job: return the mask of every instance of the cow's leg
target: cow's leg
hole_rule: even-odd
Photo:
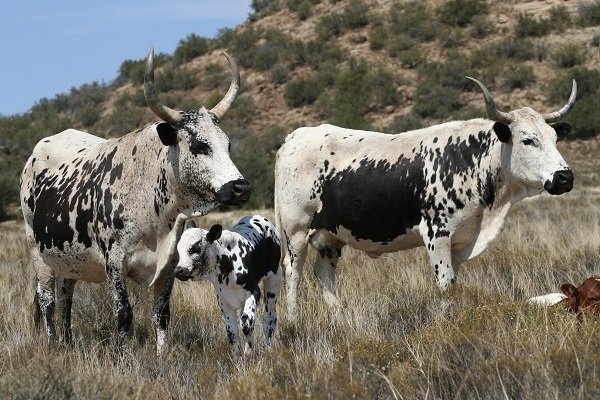
[[[263,330],[265,338],[265,346],[270,349],[272,338],[276,329],[277,322],[276,305],[280,290],[281,276],[281,269],[278,269],[276,274],[269,274],[264,280],[264,294],[265,310],[263,316]]]
[[[240,316],[240,325],[245,338],[244,354],[250,354],[253,350],[253,344],[252,339],[254,330],[254,326],[256,318],[256,312],[260,298],[260,290],[257,285],[250,291],[246,291],[243,310]]]
[[[117,329],[118,333],[117,340],[117,346],[120,350],[127,335],[131,333],[133,314],[129,301],[126,287],[125,278],[120,270],[109,264],[107,268],[108,283],[113,299],[113,311],[117,321]]]
[[[157,355],[163,354],[167,331],[170,320],[170,296],[172,291],[174,280],[174,268],[170,268],[167,270],[163,271],[162,275],[157,280],[154,285],[154,312],[153,321],[156,332],[156,347]]]
[[[432,238],[428,236],[424,238],[425,245],[428,253],[430,264],[435,275],[437,285],[444,291],[450,288],[456,279],[456,271],[453,265],[453,261],[451,245],[451,241],[448,235],[436,238],[434,234]]]
[[[72,302],[74,291],[77,280],[73,279],[57,278],[57,289],[58,293],[57,297],[61,308],[61,341],[68,345],[72,344],[71,316]]]
[[[225,324],[228,339],[235,357],[238,353],[239,330],[236,312],[230,305],[225,303],[219,294],[217,294],[217,298],[218,304],[222,313]]]
[[[331,307],[339,307],[339,301],[336,294],[336,269],[337,263],[341,254],[342,247],[324,247],[319,249],[318,250],[318,254],[315,260],[314,269],[314,273],[322,285],[323,296],[326,303]]]
[[[287,311],[287,319],[293,322],[297,320],[298,313],[297,310],[297,292],[307,251],[306,232],[300,231],[287,238],[287,250],[282,261],[282,265],[284,269],[286,281]]]
[[[35,325],[39,327],[40,323],[40,318],[43,322],[45,331],[49,340],[52,341],[56,339],[56,334],[54,322],[55,296],[55,276],[54,271],[40,260],[32,253],[37,274],[36,295],[37,304],[38,308],[34,316]]]

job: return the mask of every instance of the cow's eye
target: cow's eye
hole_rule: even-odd
[[[527,139],[523,139],[522,143],[525,145],[533,145],[535,143],[533,139],[529,138],[525,138]]]
[[[210,146],[206,143],[197,139],[193,138],[191,142],[190,147],[190,151],[195,155],[208,155],[210,152]]]

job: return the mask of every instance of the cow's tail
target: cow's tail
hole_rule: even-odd
[[[280,267],[284,266],[283,264],[286,256],[288,247],[287,238],[281,219],[278,199],[277,192],[278,194],[277,185],[277,178],[275,183],[274,198],[274,203],[275,225],[280,238]],[[275,171],[277,171],[277,166],[275,166]]]
[[[36,332],[40,329],[41,319],[41,310],[39,300],[39,295],[37,291],[36,289],[33,301],[33,307],[34,329]]]

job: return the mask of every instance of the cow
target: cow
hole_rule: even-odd
[[[480,254],[498,234],[510,207],[514,202],[546,191],[555,196],[572,190],[574,175],[555,146],[569,131],[570,125],[556,122],[573,107],[577,92],[574,80],[569,101],[557,112],[541,114],[526,106],[506,113],[499,110],[487,88],[475,78],[466,77],[481,88],[489,118],[450,122],[399,134],[393,134],[347,129],[327,124],[314,127],[302,127],[288,135],[276,155],[275,174],[275,218],[282,240],[282,263],[285,271],[288,309],[291,319],[295,318],[297,289],[309,243],[317,252],[314,271],[322,286],[324,298],[329,305],[336,305],[335,272],[343,247],[348,245],[376,258],[384,253],[425,246],[439,287],[444,291],[455,282],[460,264]]]
[[[265,346],[269,348],[277,324],[276,303],[280,287],[281,275],[279,266],[281,253],[279,236],[274,226],[268,219],[258,215],[244,217],[230,230],[223,230],[220,224],[213,225],[208,231],[193,227],[184,231],[177,245],[178,263],[175,272],[176,278],[182,280],[208,280],[213,284],[217,297],[217,301],[224,318],[228,339],[236,354],[239,337],[239,329],[236,316],[238,310],[243,309],[239,319],[245,338],[244,354],[251,353],[253,349],[252,338],[256,313],[261,295],[259,283],[264,281],[264,295],[265,309],[263,315],[263,329],[265,337]]]
[[[60,341],[71,343],[71,310],[73,291],[77,281],[108,282],[117,322],[117,347],[120,348],[132,325],[132,312],[126,288],[126,278],[154,288],[154,322],[157,338],[157,353],[162,351],[170,316],[169,301],[174,279],[172,254],[186,218],[205,214],[219,204],[241,204],[249,198],[251,188],[229,157],[229,139],[218,125],[234,101],[239,91],[239,69],[235,60],[225,53],[232,72],[231,84],[224,98],[212,109],[201,108],[185,112],[172,109],[160,104],[154,82],[154,52],[151,48],[146,62],[144,92],[148,107],[162,120],[118,138],[104,139],[72,128],[41,140],[35,147],[21,174],[20,195],[27,241],[37,278],[36,293],[36,326],[42,320],[49,340],[56,339],[53,317],[55,305],[55,281],[62,313]]]
[[[529,303],[543,306],[558,305],[562,305],[569,311],[580,316],[582,314],[591,314],[600,315],[600,275],[593,275],[586,279],[577,287],[569,283],[565,283],[560,286],[561,293],[553,293],[534,297],[528,300]]]

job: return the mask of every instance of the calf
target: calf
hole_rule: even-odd
[[[270,347],[277,321],[276,312],[276,301],[279,294],[281,277],[279,266],[280,256],[280,239],[273,224],[266,218],[258,215],[244,217],[230,230],[223,230],[221,225],[213,225],[209,231],[193,227],[184,231],[177,245],[179,260],[174,275],[181,280],[209,280],[214,286],[217,296],[217,300],[225,321],[228,339],[236,351],[239,333],[237,321],[237,311],[243,308],[240,318],[240,324],[246,340],[244,353],[252,352],[252,336],[256,312],[260,298],[259,282],[264,280],[264,292],[265,310],[263,316],[263,326],[266,347]]]
[[[584,281],[577,287],[569,283],[565,283],[561,285],[560,289],[562,293],[553,293],[531,298],[528,302],[546,306],[560,304],[566,307],[571,312],[578,314],[600,314],[600,275],[593,275]]]

